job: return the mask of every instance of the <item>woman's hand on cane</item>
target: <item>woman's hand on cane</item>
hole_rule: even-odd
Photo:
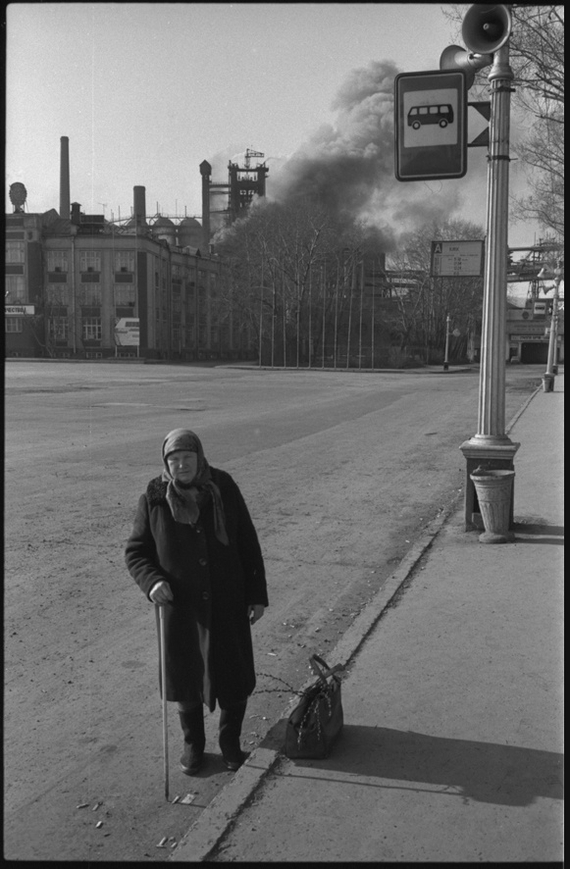
[[[248,608],[248,616],[251,624],[253,624],[263,616],[265,609],[264,605],[250,605]]]
[[[165,581],[160,581],[154,585],[149,594],[150,599],[157,605],[163,605],[173,601],[173,595],[169,584]]]

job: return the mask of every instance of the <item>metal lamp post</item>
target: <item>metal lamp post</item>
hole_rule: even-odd
[[[445,348],[445,352],[443,368],[446,372],[449,368],[449,348],[450,326],[450,316],[451,315],[447,314],[446,321],[446,331]]]
[[[558,321],[559,288],[563,275],[563,270],[561,267],[561,261],[559,260],[554,271],[554,292],[550,327],[547,363],[547,368],[543,380],[543,385],[544,391],[553,391],[554,379],[556,371],[556,355],[557,343]]]
[[[465,509],[466,531],[479,527],[475,522],[475,492],[469,475],[482,463],[493,469],[512,469],[514,456],[520,445],[511,441],[505,433],[506,303],[508,240],[509,153],[510,97],[514,75],[509,63],[508,42],[495,51],[489,76],[491,99],[487,188],[487,239],[485,255],[484,288],[477,434],[459,446],[467,462]]]

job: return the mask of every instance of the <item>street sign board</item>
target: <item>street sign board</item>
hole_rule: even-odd
[[[400,181],[426,180],[464,177],[467,170],[467,98],[466,75],[464,70],[400,73],[395,80],[395,176]]]
[[[118,346],[139,346],[139,342],[140,322],[138,318],[120,318],[116,320],[114,330],[115,344]]]
[[[5,314],[8,315],[22,316],[27,315],[34,315],[35,311],[35,306],[31,305],[5,305]]]
[[[435,277],[451,277],[482,276],[484,260],[483,256],[484,244],[483,240],[445,241],[438,240],[431,243],[431,275]]]

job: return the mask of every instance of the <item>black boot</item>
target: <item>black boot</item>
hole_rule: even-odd
[[[249,755],[241,750],[240,743],[240,738],[242,725],[246,710],[247,702],[243,702],[221,710],[219,724],[219,743],[222,753],[223,761],[226,767],[233,771],[237,770],[243,763]]]
[[[202,766],[205,746],[205,733],[202,703],[189,710],[185,711],[179,711],[180,720],[184,736],[184,749],[180,761],[181,767],[183,772],[188,775],[195,775]]]

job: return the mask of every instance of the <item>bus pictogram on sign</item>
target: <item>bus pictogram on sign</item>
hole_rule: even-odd
[[[453,123],[454,117],[453,109],[451,104],[447,103],[442,105],[436,105],[414,106],[408,113],[408,126],[412,126],[416,131],[423,125],[430,124],[437,124],[442,128],[446,128],[448,124]]]

